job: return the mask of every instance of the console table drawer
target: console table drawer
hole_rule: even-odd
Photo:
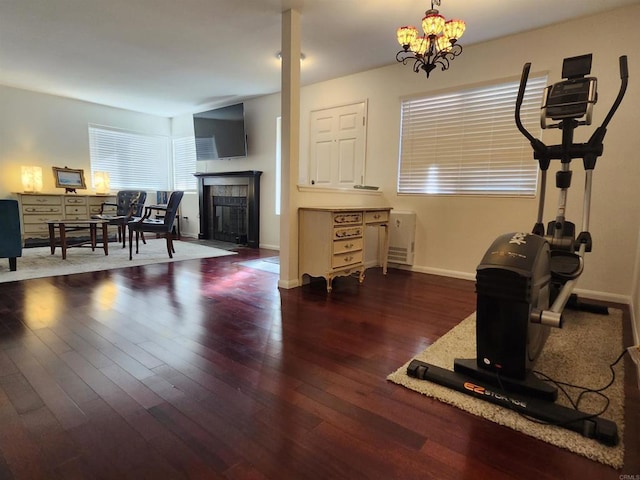
[[[362,250],[363,246],[363,241],[362,236],[358,238],[349,239],[343,240],[337,240],[333,242],[333,253],[337,254],[355,251]]]
[[[350,227],[348,228],[338,228],[334,229],[334,240],[346,239],[347,238],[361,237],[363,232],[363,227]]]
[[[333,256],[332,261],[332,268],[341,268],[345,266],[356,264],[361,264],[363,256],[362,255],[362,250],[359,251],[349,252],[341,254],[337,254]]]
[[[369,211],[365,212],[365,224],[384,223],[388,223],[390,215],[390,212],[387,210],[383,210],[381,211]]]
[[[341,212],[339,213],[333,213],[333,221],[335,225],[358,224],[362,224],[362,212]]]

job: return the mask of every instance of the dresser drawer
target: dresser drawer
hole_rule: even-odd
[[[360,238],[355,238],[343,240],[337,240],[333,242],[333,254],[337,254],[355,251],[362,250],[363,246],[363,241],[362,237],[358,237]]]
[[[21,203],[24,209],[28,205],[61,205],[61,197],[54,195],[21,195]]]
[[[87,205],[87,199],[86,197],[66,196],[65,195],[64,200],[65,205],[70,206],[82,205],[85,206]]]
[[[74,205],[65,205],[65,218],[70,219],[74,219],[87,218],[88,213],[86,205],[72,206]]]
[[[41,222],[37,223],[25,223],[23,229],[24,227],[24,235],[27,236],[48,237],[49,233],[48,224]]]
[[[363,226],[358,226],[356,227],[335,228],[333,238],[334,240],[338,240],[350,238],[361,237],[363,232]]]
[[[23,216],[23,221],[26,229],[26,225],[35,224],[41,224],[45,223],[49,221],[58,220],[62,219],[62,216],[58,213],[53,212],[51,213],[29,214]]]
[[[358,250],[360,251],[348,252],[346,253],[333,255],[332,260],[332,268],[334,269],[339,268],[350,265],[362,263],[362,250]]]
[[[341,212],[337,213],[333,213],[333,221],[334,225],[345,225],[352,224],[350,225],[358,224],[362,224],[362,212]]]
[[[365,224],[380,223],[387,223],[389,220],[389,211],[386,210],[382,211],[369,211],[365,212]]]
[[[23,205],[22,212],[25,217],[25,222],[27,221],[26,217],[29,216],[34,215],[38,216],[43,215],[56,215],[59,219],[62,215],[62,206],[58,204],[59,205]]]

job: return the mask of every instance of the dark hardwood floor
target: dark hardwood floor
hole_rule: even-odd
[[[474,283],[392,269],[386,277],[377,269],[369,269],[363,287],[354,278],[335,279],[333,292],[327,295],[323,282],[289,290],[277,289],[277,275],[239,265],[239,261],[276,254],[266,250],[240,249],[239,255],[0,284],[0,479],[431,479],[599,479],[640,478],[640,403],[635,376],[626,375],[625,467],[618,471],[448,406],[386,381],[385,377],[475,310]],[[624,336],[631,343],[628,308]],[[633,373],[633,364],[626,359],[627,372]]]

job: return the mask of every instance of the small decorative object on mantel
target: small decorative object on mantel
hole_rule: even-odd
[[[371,190],[376,191],[380,188],[378,186],[364,185],[354,185],[354,188],[356,189],[367,190]]]
[[[84,175],[84,171],[81,169],[70,169],[65,166],[64,168],[56,167],[52,167],[56,186],[58,188],[65,188],[65,193],[77,193],[75,189],[86,189],[86,185]]]
[[[462,53],[462,46],[456,43],[465,31],[465,22],[458,19],[446,20],[434,6],[440,6],[442,0],[431,0],[431,8],[425,12],[425,16],[422,20],[422,26],[425,36],[418,36],[418,28],[411,26],[398,27],[397,34],[397,39],[402,48],[396,55],[396,60],[406,65],[408,61],[415,60],[413,67],[414,72],[419,73],[422,69],[428,78],[431,72],[439,64],[442,71],[447,70],[452,60]]]

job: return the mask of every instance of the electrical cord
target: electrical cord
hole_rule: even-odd
[[[610,399],[602,392],[609,388],[615,381],[616,376],[614,368],[620,361],[628,350],[624,349],[614,362],[609,365],[611,372],[611,380],[604,386],[596,389],[559,381],[555,380],[542,372],[534,370],[533,373],[540,377],[542,381],[547,381],[555,385],[565,396],[575,410],[579,411],[579,406],[585,394],[594,394],[604,399],[605,403],[604,407],[598,413],[590,414],[585,414],[585,416],[565,422],[553,423],[542,421],[525,414],[509,405],[509,408],[522,417],[537,424],[563,426],[570,423],[587,420],[598,417],[606,412],[610,404]],[[497,382],[504,395],[508,394],[508,390],[504,386],[500,377],[499,369],[496,373]],[[565,387],[581,390],[577,398],[574,400]]]

